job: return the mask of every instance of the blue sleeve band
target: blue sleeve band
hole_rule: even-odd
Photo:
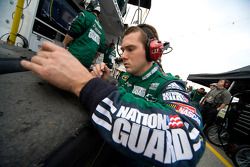
[[[109,95],[112,91],[117,90],[116,86],[112,85],[105,81],[99,78],[95,78],[91,80],[90,80],[82,90],[81,90],[79,98],[80,98],[80,102],[83,104],[86,109],[92,113],[95,109],[99,102]]]

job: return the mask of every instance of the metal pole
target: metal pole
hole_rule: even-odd
[[[25,0],[18,0],[16,7],[16,8],[12,24],[10,35],[7,41],[8,44],[13,45],[15,44],[17,34],[19,26],[20,21],[22,16],[24,1]]]
[[[228,89],[229,93],[234,86],[235,84],[235,82],[234,80]]]

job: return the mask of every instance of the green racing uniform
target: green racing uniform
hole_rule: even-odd
[[[105,34],[103,29],[101,25],[96,16],[92,13],[88,11],[84,10],[82,10],[78,15],[72,22],[68,32],[69,35],[75,39],[69,44],[68,49],[85,67],[89,68],[91,65],[96,55],[97,51],[104,53],[106,48],[105,45]]]
[[[202,133],[202,124],[200,115],[197,109],[189,104],[190,100],[188,95],[185,90],[185,84],[180,80],[178,80],[171,76],[165,76],[158,70],[158,66],[154,64],[147,72],[138,78],[127,73],[122,74],[119,81],[119,87],[116,87],[98,78],[92,79],[82,90],[80,94],[80,101],[90,112],[92,122],[106,143],[107,143],[114,149],[121,153],[124,157],[118,166],[195,166],[198,162],[204,152],[205,146],[204,137]],[[108,155],[110,156],[110,160],[104,159],[109,162],[117,159],[118,154]],[[136,161],[136,165],[128,163]],[[125,159],[130,157],[130,161]]]

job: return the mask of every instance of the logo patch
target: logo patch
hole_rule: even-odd
[[[192,119],[200,125],[201,124],[201,120],[197,113],[195,108],[191,106],[180,103],[174,103],[170,105],[172,107],[178,112]]]
[[[129,77],[128,75],[123,75],[122,78],[122,80],[127,81]]]
[[[88,37],[98,44],[99,46],[100,42],[100,36],[92,29],[90,29],[90,31],[88,35]]]
[[[159,85],[159,83],[152,83],[149,88],[149,89],[153,90],[156,90]]]
[[[183,88],[176,83],[174,82],[170,83],[168,86],[167,84],[166,90],[172,89],[185,90]]]
[[[171,129],[176,128],[180,128],[184,126],[183,122],[182,121],[178,115],[169,115],[169,119],[168,124]]]
[[[188,103],[189,101],[187,97],[185,97],[182,93],[178,92],[166,92],[162,94],[163,100],[178,101]]]
[[[135,85],[132,91],[132,93],[139,96],[144,97],[146,93],[146,89],[142,87],[138,86]]]

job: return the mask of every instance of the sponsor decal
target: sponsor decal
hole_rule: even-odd
[[[147,94],[145,97],[146,100],[152,102],[156,102],[158,99],[151,94]]]
[[[139,96],[144,97],[146,93],[146,89],[142,87],[134,85],[132,92],[134,94]]]
[[[122,78],[122,80],[127,81],[129,77],[128,75],[123,75]]]
[[[182,93],[178,92],[166,92],[162,94],[163,100],[178,101],[188,103],[189,101],[187,97],[185,97]]]
[[[166,90],[173,89],[184,90],[186,90],[177,84],[178,83],[173,82],[171,83],[168,85],[167,84]]]
[[[170,106],[176,110],[178,112],[192,119],[196,122],[199,124],[197,125],[201,125],[201,118],[199,117],[195,108],[191,106],[185,104],[174,102],[170,105],[168,106]]]
[[[88,36],[88,37],[98,44],[99,46],[100,42],[100,36],[92,29],[90,29]]]
[[[170,115],[169,118],[169,124],[168,124],[170,128],[180,128],[184,126],[182,125],[184,125],[182,121],[178,115]]]
[[[177,127],[179,126],[183,127],[183,123],[178,115],[172,115],[168,116],[164,114],[158,113],[154,113],[148,114],[142,112],[136,108],[129,107],[125,106],[121,106],[118,108],[114,107],[113,101],[108,98],[106,98],[97,106],[96,111],[92,116],[92,120],[98,125],[103,128],[102,130],[106,129],[108,131],[102,133],[108,134],[113,142],[122,146],[126,149],[132,152],[165,164],[171,164],[177,161],[184,160],[189,160],[193,158],[192,150],[196,151],[200,149],[202,145],[202,139],[197,142],[196,139],[200,137],[200,132],[195,128],[187,128],[183,129]],[[186,121],[184,126],[188,127],[189,125]],[[184,131],[188,129],[191,131]],[[101,106],[105,106],[105,108]]]
[[[153,90],[156,90],[158,87],[160,83],[152,83],[149,88],[149,89]]]

